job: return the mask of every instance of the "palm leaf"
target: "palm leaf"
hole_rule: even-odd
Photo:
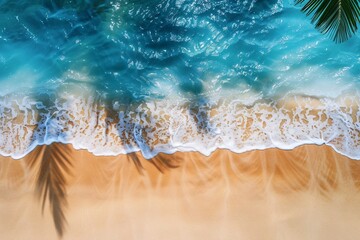
[[[38,168],[36,176],[36,193],[38,197],[42,202],[42,210],[43,212],[47,200],[48,200],[57,234],[62,237],[64,233],[66,220],[64,212],[64,208],[67,206],[66,193],[66,174],[69,174],[71,165],[70,160],[70,155],[66,145],[57,143],[52,143],[54,144],[39,146],[29,157],[29,164],[31,168]]]
[[[312,22],[319,31],[324,34],[328,34],[336,43],[340,43],[347,40],[357,31],[360,20],[360,11],[359,0],[295,0],[295,4],[302,4],[306,2],[301,10],[306,13],[307,16],[312,15]]]

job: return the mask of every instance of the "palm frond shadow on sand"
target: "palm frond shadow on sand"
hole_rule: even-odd
[[[118,135],[122,146],[126,146],[128,150],[129,149],[137,148],[139,149],[143,148],[148,149],[152,148],[147,144],[147,139],[140,133],[145,132],[147,127],[138,123],[129,122],[126,127],[122,131],[118,130]],[[166,154],[158,154],[152,158],[148,161],[157,169],[162,173],[167,170],[178,167],[181,161],[181,159],[170,157]],[[143,175],[145,170],[142,164],[142,160],[136,152],[130,152],[126,154],[128,161],[133,162],[139,174]],[[112,110],[111,103],[107,102],[106,104],[105,113],[106,119],[112,119],[112,122],[119,122],[119,112]],[[124,115],[130,115],[131,111],[130,107],[126,107],[124,111]],[[100,121],[100,117],[98,114],[97,119],[97,125]],[[106,122],[107,127],[110,123]]]
[[[54,144],[38,146],[28,157],[28,162],[30,169],[34,170],[36,175],[36,182],[35,191],[38,198],[42,203],[42,212],[44,212],[45,206],[48,202],[53,219],[56,231],[59,237],[62,237],[64,233],[66,224],[65,209],[67,206],[67,192],[66,194],[67,177],[71,175],[71,153],[68,146],[60,143],[52,143]]]

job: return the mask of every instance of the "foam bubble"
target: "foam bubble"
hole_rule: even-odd
[[[328,98],[316,98],[304,96],[296,96],[270,101],[257,101],[250,106],[236,99],[210,102],[205,100],[194,103],[186,100],[181,101],[161,100],[129,105],[123,105],[117,102],[108,106],[96,100],[98,97],[84,97],[66,96],[46,103],[24,98],[21,101],[3,97],[0,101],[0,154],[20,159],[38,145],[55,142],[72,143],[76,149],[86,149],[97,155],[115,155],[137,151],[141,151],[146,158],[150,158],[161,152],[168,153],[173,153],[177,151],[199,151],[207,156],[217,148],[225,148],[238,153],[256,149],[264,149],[274,147],[285,149],[290,149],[303,144],[325,144],[331,146],[337,151],[354,159],[360,159],[360,121],[359,96],[349,96],[336,99]]]

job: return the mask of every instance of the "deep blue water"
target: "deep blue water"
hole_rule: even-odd
[[[323,95],[322,90],[325,85],[332,94],[339,94],[339,88],[358,87],[360,71],[359,37],[355,37],[343,44],[336,44],[316,31],[308,19],[291,0],[279,1],[243,1],[227,0],[207,1],[163,0],[141,1],[10,1],[2,0],[0,4],[0,82],[2,95],[21,89],[35,93],[46,91],[55,91],[61,87],[70,88],[74,85],[93,88],[110,98],[124,102],[141,101],[153,98],[162,98],[172,94],[178,94],[184,97],[205,96],[208,91],[238,88],[240,93],[247,90],[258,92],[265,97],[292,92],[302,92]]]

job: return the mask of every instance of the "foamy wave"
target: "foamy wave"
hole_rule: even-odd
[[[83,98],[68,96],[49,103],[36,101],[26,98],[19,99],[5,98],[0,99],[0,154],[20,159],[38,145],[55,142],[72,143],[76,149],[86,149],[97,155],[114,155],[136,151],[141,151],[146,158],[151,158],[160,152],[171,153],[178,151],[198,151],[206,155],[218,148],[226,148],[238,153],[250,150],[276,147],[284,149],[290,149],[303,144],[324,144],[332,146],[335,150],[354,159],[360,159],[360,120],[359,97],[344,97],[339,99],[303,97],[297,96],[275,101],[257,102],[249,106],[235,99],[226,101],[210,102],[203,100],[196,103],[165,100],[148,102],[126,106],[114,101],[110,107],[98,102],[94,97]]]

